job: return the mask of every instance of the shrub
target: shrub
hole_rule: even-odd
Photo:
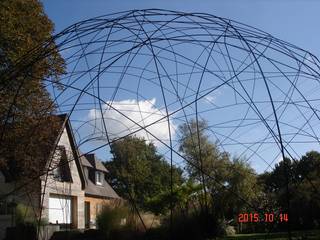
[[[15,227],[11,227],[7,228],[6,235],[6,240],[19,240],[23,239],[28,240],[33,240],[37,238],[37,230],[35,225],[31,223],[20,223]]]
[[[216,230],[215,232],[217,236],[234,236],[236,233],[235,227],[231,225],[228,225],[227,221],[223,219],[217,221]]]
[[[35,223],[36,220],[35,219],[33,213],[33,211],[30,206],[27,206],[23,204],[17,204],[16,208],[15,209],[15,222],[17,225],[27,223]]]
[[[228,236],[234,236],[236,233],[235,227],[230,225],[228,225],[225,229],[225,235]]]
[[[128,208],[124,206],[115,206],[105,205],[102,210],[97,217],[96,221],[98,229],[108,238],[110,238],[110,236],[111,232],[116,230],[122,227],[122,220],[127,218],[128,214]]]
[[[27,206],[23,204],[12,205],[15,209],[15,222],[16,226],[14,227],[7,228],[6,237],[6,239],[14,240],[15,239],[19,239],[33,240],[37,238],[37,229],[38,223],[35,218],[32,211],[31,207]]]
[[[144,233],[140,231],[130,227],[126,226],[112,231],[111,234],[111,238],[109,239],[116,240],[135,240],[142,239]]]
[[[83,238],[84,234],[83,234],[77,230],[71,230],[73,231],[68,230],[70,231],[62,231],[54,232],[50,240],[80,240],[89,239],[87,238]]]
[[[176,240],[195,239],[201,240],[211,238],[216,235],[217,223],[213,215],[209,214],[205,214],[204,212],[199,211],[199,212],[195,211],[188,214],[182,214],[180,213],[173,216],[173,222],[171,227],[170,224],[170,220],[168,217],[164,222],[164,229],[162,226],[162,231],[158,230],[156,231],[152,231],[153,235],[157,232],[166,237],[162,239],[169,239],[171,238]]]
[[[147,213],[140,212],[140,217],[139,216],[138,214],[134,213],[134,211],[132,211],[129,215],[127,219],[126,223],[124,227],[128,230],[132,230],[138,233],[139,234],[144,233],[146,229],[150,228],[152,219],[152,215],[148,215]],[[141,217],[142,218],[142,222],[141,219],[140,218]]]
[[[87,240],[89,239],[100,240],[105,240],[105,236],[103,232],[99,230],[94,229],[90,229],[85,231],[84,230],[84,234],[83,232],[81,239],[80,237],[79,239]]]

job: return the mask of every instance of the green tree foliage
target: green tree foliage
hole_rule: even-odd
[[[308,182],[307,178],[312,181],[316,181],[315,182],[319,181],[320,175],[320,153],[316,151],[310,151],[305,154],[297,164],[296,169],[296,181],[302,182],[307,180]]]
[[[198,201],[198,197],[202,194],[202,188],[199,184],[195,184],[193,181],[188,181],[179,186],[178,185],[174,186],[173,191],[169,190],[163,191],[152,197],[147,199],[146,204],[147,208],[152,212],[157,215],[161,214],[163,215],[167,214],[172,205],[173,209],[179,210],[182,214],[187,215],[191,209],[197,209],[196,205]]]
[[[246,159],[234,158],[232,162],[228,165],[227,172],[229,173],[228,178],[225,189],[222,191],[225,193],[216,196],[216,201],[221,201],[220,205],[220,211],[224,211],[222,215],[230,219],[242,212],[249,212],[257,209],[252,209],[252,207],[256,207],[256,205],[261,189],[257,182],[257,176],[254,170],[250,166]],[[222,198],[219,197],[222,196]]]
[[[46,41],[52,37],[54,25],[44,12],[42,4],[36,0],[2,0],[0,3],[0,21],[1,25],[0,32],[0,68],[1,74],[14,66],[19,62],[25,65],[29,64],[33,61],[39,60],[28,69],[27,70],[32,77],[33,78],[26,81],[42,81],[43,77],[47,77],[51,76],[57,78],[64,70],[64,61],[59,54],[53,41]],[[26,72],[19,72],[16,78],[10,78],[10,83],[11,87],[15,87],[21,82],[21,78],[25,77]]]
[[[312,151],[305,154],[297,163],[293,165],[294,170],[292,175],[293,181],[290,198],[292,198],[291,204],[292,214],[292,220],[293,220],[302,227],[307,228],[319,227],[320,221],[320,152]]]
[[[59,76],[64,73],[65,63],[60,55],[54,42],[49,40],[53,32],[53,25],[44,12],[42,4],[36,0],[2,0],[0,3],[0,136],[1,140],[0,153],[0,167],[6,169],[11,168],[12,172],[27,176],[33,175],[39,173],[39,169],[43,170],[44,162],[47,161],[49,145],[53,146],[54,139],[56,131],[55,124],[56,119],[49,117],[55,111],[55,107],[51,99],[43,81],[45,78],[50,79],[58,84]],[[25,166],[37,166],[37,171],[27,171]]]
[[[257,199],[260,190],[257,183],[257,178],[255,173],[245,159],[234,158],[232,162],[230,159],[230,154],[226,152],[220,151],[216,144],[211,142],[207,133],[208,129],[207,122],[202,120],[197,123],[196,120],[191,120],[189,124],[183,124],[179,127],[180,133],[180,150],[187,161],[187,169],[191,179],[204,184],[211,198],[211,209],[217,217],[224,218],[232,218],[247,207],[249,203],[254,203]],[[205,174],[203,177],[201,169]]]
[[[215,144],[210,142],[206,133],[207,129],[207,121],[198,121],[192,119],[189,124],[185,123],[179,126],[180,138],[179,142],[180,146],[179,150],[183,153],[184,156],[187,161],[187,170],[191,178],[201,181],[201,177],[202,175],[201,170],[207,170],[209,175],[214,168],[223,164],[217,164],[221,161],[226,160],[220,158],[221,154]]]
[[[318,226],[320,221],[320,196],[319,192],[320,186],[320,152],[312,151],[305,154],[300,160],[292,161],[287,158],[277,164],[272,172],[262,174],[259,179],[266,193],[265,197],[269,202],[273,202],[273,211],[280,211],[287,212],[287,197],[289,197],[290,209],[290,214],[289,218],[294,229],[306,228],[310,228]],[[287,180],[288,178],[288,187],[289,193],[287,193],[286,186]]]
[[[202,183],[206,186],[213,195],[221,188],[221,184],[226,183],[228,174],[227,171],[227,167],[230,162],[228,153],[219,151],[218,147],[213,143],[209,139],[207,133],[207,122],[203,120],[197,122],[196,120],[192,119],[189,124],[185,123],[179,126],[180,137],[179,141],[180,145],[179,149],[182,153],[187,162],[186,164],[188,173],[190,178]]]
[[[130,136],[115,142],[111,146],[111,152],[114,156],[111,161],[106,163],[106,166],[109,171],[108,177],[110,183],[121,196],[128,200],[132,199],[137,203],[139,207],[144,208],[145,206],[146,199],[156,195],[160,192],[170,189],[171,183],[170,175],[171,171],[170,164],[164,160],[162,156],[157,153],[156,148],[152,143],[148,143],[143,139]],[[182,170],[173,166],[173,185],[180,185],[183,181],[182,174]]]

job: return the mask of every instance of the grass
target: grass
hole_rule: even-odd
[[[281,232],[277,233],[272,233],[268,234],[264,233],[244,234],[237,234],[234,236],[219,238],[216,240],[242,240],[246,239],[251,240],[257,239],[256,240],[264,239],[283,240],[288,239],[287,237],[287,233],[285,232]],[[308,240],[316,240],[320,239],[320,230],[315,230],[311,231],[296,231],[292,233],[292,239],[297,240],[307,239]]]

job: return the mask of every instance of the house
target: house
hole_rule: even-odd
[[[67,115],[59,115],[58,118],[60,131],[56,138],[56,143],[50,156],[47,163],[48,174],[43,175],[27,184],[13,181],[7,178],[5,172],[0,172],[0,226],[8,225],[1,222],[1,214],[8,214],[8,206],[13,202],[27,206],[35,216],[47,220],[50,224],[54,224],[66,227],[82,229],[95,227],[95,219],[103,204],[107,204],[111,202],[120,200],[120,198],[105,179],[108,171],[97,157],[93,154],[82,154],[77,147],[71,126],[69,121]]]
[[[97,213],[101,211],[103,205],[107,204],[116,199],[120,199],[116,192],[112,188],[107,182],[105,175],[108,174],[108,171],[98,158],[93,154],[86,154],[81,157],[81,162],[83,167],[84,173],[86,179],[85,194],[85,207],[84,205],[85,213],[85,227],[88,228],[95,225],[95,221]]]

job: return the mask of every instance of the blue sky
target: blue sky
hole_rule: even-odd
[[[98,16],[121,11],[135,9],[157,8],[193,12],[203,12],[227,18],[258,28],[278,38],[289,42],[311,52],[320,57],[320,30],[318,26],[320,19],[318,12],[320,8],[320,2],[314,1],[279,1],[273,0],[265,1],[259,0],[229,1],[155,1],[151,0],[147,1],[110,1],[96,0],[92,1],[76,0],[59,0],[51,1],[43,1],[46,12],[55,25],[56,34],[70,25],[79,21]],[[229,108],[224,110],[214,109],[216,110],[203,115],[220,135],[228,151],[234,154],[241,154],[243,149],[235,146],[226,137],[230,132],[222,130],[221,126],[236,126],[236,119],[247,110],[238,106],[236,109]],[[251,119],[248,126],[244,127],[236,134],[232,133],[234,138],[243,143],[252,142],[268,134],[262,125],[251,122],[257,120]],[[146,81],[144,94],[146,99],[139,99],[140,103],[144,110],[158,114],[164,111],[163,107],[164,103],[160,101],[159,91],[152,91],[153,85],[148,86]],[[207,101],[202,101],[201,110],[205,111],[214,105],[221,106],[233,101],[233,91],[222,88],[213,95],[208,95]],[[257,150],[260,156],[268,162],[279,159],[277,147],[275,145]],[[296,120],[300,109],[293,108],[286,111],[282,119],[285,123],[290,123],[300,128],[304,120]],[[117,96],[115,106],[125,111],[122,105],[127,105],[133,101],[129,93],[120,91]],[[255,156],[249,161],[258,172],[262,172],[267,166],[259,157]],[[316,149],[318,145],[311,144],[307,146],[294,145],[292,152],[297,151],[297,156],[309,149]],[[281,93],[277,87],[285,89],[287,85],[279,81],[274,84],[273,90],[278,99],[282,100]],[[302,90],[307,93],[316,88],[318,84],[305,86],[299,83]],[[257,88],[256,92],[259,96],[254,99],[266,99],[264,88]],[[287,139],[291,136],[293,129],[283,124],[283,130],[288,134]],[[270,106],[266,106],[262,103],[260,107],[265,110],[265,118],[271,112]],[[305,112],[305,116],[311,119],[311,124],[318,124],[310,112]],[[315,135],[319,132],[312,133],[313,129],[306,125],[304,133]],[[165,125],[158,125],[153,131],[161,135],[160,129],[164,129]],[[108,159],[108,156],[101,149],[98,153],[102,159]],[[136,87],[132,77],[130,82],[126,88]],[[204,78],[209,82],[205,86],[212,87],[209,76]],[[87,114],[100,114],[92,108]],[[116,116],[116,113],[111,111],[107,117]],[[180,116],[176,116],[174,120],[177,126]],[[254,113],[250,110],[247,115],[254,117]],[[89,146],[83,151],[88,151],[94,146]],[[309,99],[316,97],[313,91]],[[93,56],[90,61],[95,63],[96,59]],[[298,101],[300,96],[292,95]],[[279,104],[279,112],[284,107]],[[228,125],[227,120],[235,121]],[[83,103],[89,99],[88,97],[83,99]],[[138,110],[131,106],[129,110]],[[123,129],[117,123],[117,129]],[[246,152],[246,157],[250,156],[250,152]],[[208,102],[213,101],[212,105],[208,106]],[[178,163],[180,158],[176,156],[176,160]],[[114,85],[108,85],[110,90]],[[77,115],[79,119],[85,116]],[[110,73],[103,77],[110,77]],[[136,115],[130,116],[137,119]],[[105,90],[104,94],[110,94]],[[121,121],[121,116],[117,116]],[[272,122],[272,118],[268,119]]]
[[[191,0],[164,0],[162,1],[156,0],[69,0],[43,0],[45,11],[55,24],[56,32],[58,32],[75,22],[101,15],[127,10],[135,9],[156,8],[194,12],[204,12],[231,19],[259,28],[283,40],[285,40],[312,52],[320,57],[320,29],[319,31],[320,16],[319,12],[320,8],[320,2],[316,0],[239,0],[201,0],[197,1]]]

